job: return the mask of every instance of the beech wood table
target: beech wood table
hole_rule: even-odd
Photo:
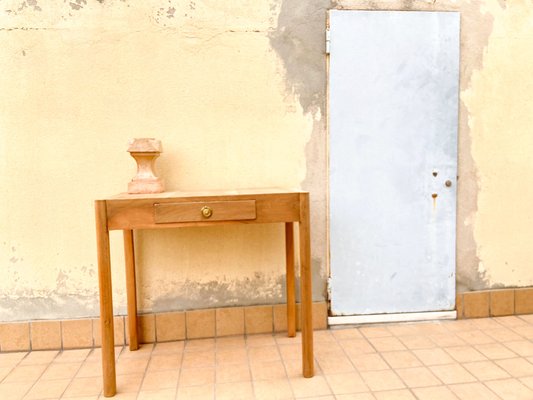
[[[114,330],[109,235],[109,230],[123,230],[126,268],[128,323],[130,341],[129,346],[130,350],[138,350],[136,286],[133,229],[154,229],[231,224],[284,223],[285,227],[288,336],[293,337],[296,333],[296,310],[294,264],[294,246],[293,223],[298,222],[299,238],[302,350],[302,367],[304,377],[312,377],[314,373],[313,352],[312,306],[310,250],[309,194],[305,192],[276,189],[254,189],[248,190],[196,192],[167,192],[156,194],[137,195],[123,194],[95,201],[100,307],[103,376],[103,392],[106,397],[114,396],[116,392],[116,380],[114,346]]]

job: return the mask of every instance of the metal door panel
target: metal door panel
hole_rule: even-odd
[[[347,315],[451,310],[455,304],[455,230],[459,52],[459,14],[452,12],[386,12],[331,10],[330,15],[330,224],[331,310],[334,315]]]

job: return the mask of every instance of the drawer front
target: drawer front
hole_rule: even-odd
[[[154,204],[154,223],[169,223],[211,221],[225,221],[252,220],[256,218],[256,207],[255,200],[237,200],[235,201],[220,201],[198,202],[168,203],[162,203]]]

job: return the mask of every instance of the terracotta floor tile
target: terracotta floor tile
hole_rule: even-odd
[[[273,335],[271,334],[255,334],[253,335],[248,335],[246,338],[246,346],[250,347],[267,346],[271,346],[276,345],[276,341]],[[315,334],[316,336],[316,331]]]
[[[292,378],[298,378],[302,377],[302,360],[287,360],[282,362],[286,372],[289,379]],[[314,368],[315,376],[323,375],[319,364],[315,360],[314,364]]]
[[[259,380],[272,380],[286,378],[287,376],[284,364],[278,360],[279,361],[264,362],[260,362],[252,364],[250,366],[252,377],[254,381]]]
[[[458,364],[450,364],[446,365],[431,366],[430,369],[443,383],[447,384],[466,383],[476,381],[476,378],[469,373],[465,368]]]
[[[505,346],[520,356],[524,357],[528,357],[533,356],[533,342],[528,340],[521,340],[517,341],[505,342]]]
[[[54,360],[55,363],[70,363],[81,362],[87,359],[87,358],[91,352],[97,352],[101,353],[99,349],[76,349],[74,350],[65,350],[60,352]]]
[[[397,351],[406,350],[406,348],[398,338],[394,337],[377,337],[373,338],[368,338],[369,342],[373,345],[376,350],[380,352],[391,351]]]
[[[375,396],[377,400],[417,400],[414,396],[410,391],[406,389],[401,389],[403,390],[386,391],[382,392],[375,392],[374,395]]]
[[[331,331],[332,330],[317,330],[315,331],[314,332],[314,342],[317,343],[331,343],[336,342],[335,338]]]
[[[40,364],[38,365],[34,365],[18,366],[12,369],[12,371],[4,378],[3,383],[22,382],[35,382],[43,373],[48,366],[49,365],[43,364],[45,365]]]
[[[459,399],[464,400],[500,400],[500,398],[496,395],[484,385],[481,383],[467,383],[463,384],[459,384],[453,385],[448,386],[451,390]]]
[[[48,364],[58,355],[59,351],[33,351],[28,354],[25,358],[21,360],[19,364],[20,366],[27,365],[31,365]]]
[[[71,381],[64,394],[63,397],[76,397],[97,395],[101,392],[102,386],[102,380],[101,375],[97,377],[75,378]],[[122,378],[117,378],[117,388],[118,386],[118,381]]]
[[[247,362],[243,364],[219,365],[216,368],[216,383],[227,383],[236,382],[251,381],[251,377],[250,368]],[[286,377],[283,369],[283,374],[280,378]]]
[[[185,387],[178,387],[177,396],[177,400],[209,400],[209,399],[213,400],[215,395],[215,388],[214,383],[210,385],[197,386]]]
[[[462,320],[446,321],[444,324],[448,331],[454,332],[456,333],[468,331],[476,330],[476,326],[473,323],[471,319],[460,319]]]
[[[235,349],[217,350],[216,355],[216,365],[240,364],[248,364],[248,357],[247,352],[245,348],[233,348]]]
[[[528,322],[516,316],[505,316],[503,317],[499,317],[493,318],[494,321],[506,327],[510,327],[527,326]]]
[[[138,395],[137,400],[175,400],[176,396],[176,389],[160,389],[162,390],[146,391],[140,391]]]
[[[518,327],[512,328],[513,331],[524,338],[528,339],[533,340],[533,326],[520,326],[522,327]]]
[[[215,367],[204,367],[202,368],[195,368],[185,369],[181,370],[181,374],[179,378],[179,387],[194,386],[199,386],[204,385],[211,384],[215,383]]]
[[[352,363],[358,371],[370,371],[385,370],[390,369],[387,363],[383,359],[380,354],[376,353],[377,354],[364,354],[351,358]]]
[[[498,342],[505,342],[523,340],[521,336],[512,331],[512,330],[505,327],[502,327],[497,329],[492,329],[484,331],[484,333]]]
[[[403,344],[409,349],[426,349],[436,347],[436,344],[427,337],[425,336],[405,336],[399,338]]]
[[[286,360],[293,359],[301,359],[301,344],[285,344],[277,346],[281,355],[282,359]],[[317,355],[316,351],[315,350],[315,355]]]
[[[400,323],[398,324],[392,324],[387,326],[387,328],[393,335],[398,337],[405,336],[417,336],[420,335],[419,324],[415,323]]]
[[[334,374],[341,373],[354,372],[355,369],[352,363],[348,357],[344,355],[339,356],[321,357],[317,357],[317,362],[324,374]]]
[[[351,394],[339,395],[335,396],[337,400],[376,400],[376,398],[370,393],[359,393],[355,394]]]
[[[185,352],[183,355],[182,368],[213,367],[215,366],[215,351],[194,351],[192,352]]]
[[[296,336],[294,337],[288,337],[287,332],[280,332],[275,334],[274,333],[274,338],[277,344],[286,344],[297,343],[301,343],[301,332],[296,332]]]
[[[492,318],[476,318],[471,320],[472,324],[478,329],[483,331],[491,329],[497,329],[501,327],[501,325],[497,321]]]
[[[367,386],[364,382],[359,373],[355,372],[349,373],[335,374],[329,375],[324,375],[334,395],[366,392],[369,390]]]
[[[185,341],[184,351],[188,352],[203,351],[201,352],[212,351],[215,349],[216,343],[214,338],[206,338],[204,339],[193,339]]]
[[[476,362],[468,363],[464,363],[461,365],[477,378],[482,381],[486,381],[490,380],[499,379],[509,378],[510,376],[506,371],[501,368],[491,361],[480,361]]]
[[[33,381],[26,382],[0,383],[0,399],[13,400],[21,400],[24,396],[30,389],[34,383]]]
[[[168,355],[171,353],[180,353],[184,351],[185,343],[185,341],[173,341],[175,342],[156,343],[156,344],[152,352],[153,355]]]
[[[458,347],[449,347],[444,350],[458,362],[465,362],[484,361],[488,359],[480,352],[471,346],[460,346]]]
[[[81,366],[77,372],[75,376],[78,378],[89,377],[101,376],[102,374],[102,364],[99,362],[84,362]]]
[[[153,391],[163,389],[167,389],[171,388],[176,389],[180,372],[179,370],[166,370],[162,371],[146,372],[142,381],[141,391]]]
[[[413,354],[422,361],[422,363],[428,366],[435,365],[440,365],[453,363],[454,361],[445,351],[439,348],[433,349],[427,349],[413,350]]]
[[[254,347],[248,348],[248,356],[250,363],[273,361],[280,360],[280,355],[277,346],[262,346],[260,347]]]
[[[495,361],[499,366],[508,372],[511,376],[516,378],[529,376],[533,376],[533,364],[523,358],[512,358],[514,359],[499,360]]]
[[[113,398],[111,399],[116,400],[136,400],[138,395],[138,393],[134,392],[125,392],[127,393],[121,392],[117,392]],[[97,400],[106,400],[110,398],[106,397],[102,394],[101,393]],[[72,400],[80,400],[77,398],[72,398]]]
[[[444,322],[422,322],[420,323],[416,323],[416,335],[427,336],[432,335],[445,334],[449,334],[449,330],[447,328],[447,324]]]
[[[246,346],[246,340],[245,336],[241,335],[235,336],[229,336],[217,338],[215,341],[217,350],[221,350],[239,347],[244,349]],[[275,344],[275,339],[274,339],[271,334],[272,340]]]
[[[405,386],[398,376],[392,371],[388,370],[389,371],[369,371],[361,372],[361,375],[365,383],[367,384],[371,391],[384,391],[397,389],[401,389],[405,388]]]
[[[413,355],[410,351],[399,351],[395,352],[386,352],[381,354],[381,355],[389,365],[393,368],[405,368],[422,366],[422,364],[417,357]]]
[[[4,377],[8,375],[14,367],[0,367],[0,381],[1,383],[4,378]]]
[[[0,353],[0,367],[13,367],[19,363],[28,353],[26,352],[15,352],[13,353]]]
[[[466,342],[464,341],[456,335],[452,333],[449,333],[445,334],[438,334],[430,335],[429,337],[437,346],[444,347],[459,346],[466,345]]]
[[[296,398],[308,397],[313,396],[321,396],[330,395],[331,391],[324,377],[315,375],[314,377],[310,378],[296,377],[298,378],[290,378],[289,381],[293,390],[294,396]]]
[[[314,350],[316,355],[319,355],[335,353],[339,354],[343,353],[343,349],[342,349],[341,345],[336,342],[329,343],[323,342],[322,343],[318,343],[314,345]]]
[[[45,370],[40,379],[43,380],[68,379],[70,379],[74,377],[82,365],[80,361],[77,363],[53,363]]]
[[[504,400],[528,400],[533,399],[533,391],[516,379],[507,379],[505,380],[498,380],[487,382],[486,381],[485,385]]]
[[[408,387],[412,388],[419,387],[436,386],[441,384],[441,381],[426,367],[414,367],[416,368],[396,369],[395,371],[400,377]]]
[[[32,400],[49,399],[60,398],[70,382],[70,379],[59,379],[51,381],[39,381],[34,385],[24,398],[26,400]]]
[[[525,314],[527,315],[523,315],[517,316],[521,319],[527,322],[528,324],[533,325],[533,314]]]
[[[139,345],[139,349],[134,351],[130,351],[128,346],[123,347],[119,354],[119,358],[131,358],[150,357],[154,348],[154,343],[145,343]],[[94,349],[94,352],[101,354],[101,349]],[[117,354],[117,349],[115,351]]]
[[[360,339],[364,338],[359,329],[355,328],[350,328],[346,329],[336,329],[332,330],[332,333],[334,337],[335,337],[337,341],[347,340]]]
[[[119,359],[118,363],[116,363],[116,374],[118,375],[139,374],[143,374],[146,370],[147,367],[150,360],[149,358],[143,358],[127,359]]]
[[[288,379],[277,379],[279,380],[258,381],[253,383],[255,399],[260,400],[280,400],[293,399],[292,389],[291,388]]]
[[[143,381],[143,374],[132,374],[126,375],[117,376],[117,393],[137,393],[139,390]]]
[[[253,399],[254,395],[252,383],[250,382],[237,382],[235,383],[230,383],[216,384],[215,388],[216,398],[218,400],[246,400]]]
[[[352,340],[340,341],[341,345],[344,350],[350,357],[354,357],[358,355],[363,354],[375,353],[376,351],[372,345],[365,339],[356,339]]]
[[[360,333],[365,337],[367,338],[371,338],[384,337],[393,336],[392,332],[385,326],[376,326],[374,327],[365,327],[359,328]]]
[[[472,345],[481,344],[492,343],[496,340],[479,330],[475,330],[471,331],[458,332],[456,335],[463,340],[468,344]]]
[[[494,343],[490,344],[485,344],[473,346],[488,359],[494,360],[499,359],[511,358],[516,357],[515,353],[511,351],[505,346],[499,343]]]
[[[418,388],[412,389],[418,400],[457,400],[458,398],[450,389],[445,386],[435,386],[437,387]]]
[[[166,370],[176,370],[180,368],[182,359],[182,353],[171,353],[167,355],[159,354],[160,353],[155,353],[150,359],[147,370],[147,372],[161,371]]]

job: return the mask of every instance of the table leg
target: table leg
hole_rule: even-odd
[[[287,298],[287,318],[288,336],[293,338],[296,334],[296,311],[295,288],[294,254],[294,236],[293,223],[289,222],[285,224],[285,237],[286,259],[286,276]]]
[[[115,356],[114,351],[114,330],[111,274],[110,257],[109,234],[107,223],[107,215],[106,202],[102,200],[95,202],[96,226],[97,252],[100,301],[100,314],[101,336],[102,356],[103,378],[103,392],[105,397],[115,396],[116,390]]]
[[[300,282],[301,304],[301,320],[302,342],[302,355],[303,373],[304,377],[309,378],[314,376],[313,338],[312,311],[312,283],[311,266],[310,243],[310,228],[309,205],[309,193],[302,193],[300,196],[300,210],[299,231],[300,253]]]
[[[136,287],[135,260],[133,230],[123,230],[124,244],[125,259],[126,273],[127,299],[128,326],[129,334],[129,348],[131,352],[139,348],[138,342],[137,325],[137,310]]]

